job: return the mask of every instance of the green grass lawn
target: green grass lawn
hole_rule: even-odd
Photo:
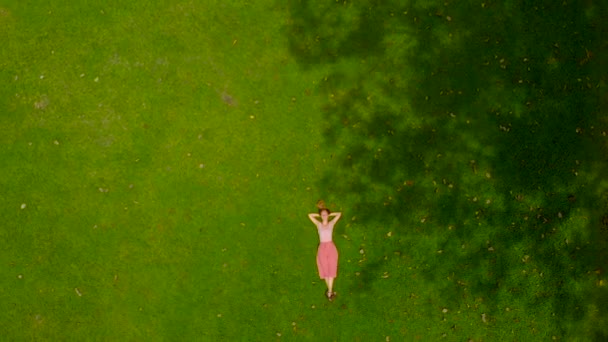
[[[374,2],[234,1],[47,2],[39,5],[15,1],[0,3],[0,222],[0,340],[167,340],[458,341],[602,340],[608,336],[608,286],[605,272],[608,254],[607,75],[606,5],[581,2],[532,6],[523,3]],[[333,235],[341,257],[335,302],[327,302],[316,268],[317,232],[306,216],[320,198],[344,214]]]

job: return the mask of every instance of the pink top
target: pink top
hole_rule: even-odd
[[[326,242],[331,242],[332,240],[332,236],[334,224],[329,224],[325,227],[324,228],[322,223],[319,224],[317,224],[317,226],[319,237],[321,243]]]

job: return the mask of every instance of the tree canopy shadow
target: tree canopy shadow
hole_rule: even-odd
[[[600,300],[593,315],[607,315],[606,288],[595,284],[605,277],[605,266],[608,255],[608,186],[603,179],[607,173],[607,80],[608,42],[607,5],[596,2],[557,3],[552,1],[469,4],[438,1],[416,2],[384,1],[332,2],[320,5],[294,0],[289,5],[291,20],[286,29],[292,53],[304,68],[330,65],[332,71],[321,81],[320,94],[328,99],[323,110],[326,114],[325,143],[334,152],[333,166],[320,183],[328,198],[347,200],[361,224],[394,226],[397,243],[385,248],[400,249],[420,238],[436,241],[436,248],[423,257],[432,272],[425,272],[430,282],[450,273],[454,281],[445,284],[445,297],[463,296],[465,287],[476,296],[488,298],[491,306],[499,296],[521,296],[531,312],[547,304],[556,315],[556,324],[568,334],[561,321],[573,323],[586,317],[594,301]],[[372,260],[365,272],[376,273],[384,261]],[[598,338],[607,335],[608,331],[598,327],[594,333]],[[367,236],[382,246],[385,236]],[[369,283],[380,277],[365,277]]]

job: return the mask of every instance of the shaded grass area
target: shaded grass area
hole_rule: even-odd
[[[325,141],[333,151],[332,169],[327,172],[321,187],[329,198],[340,201],[353,221],[344,229],[360,248],[352,294],[390,298],[382,312],[388,322],[400,322],[399,335],[482,339],[512,339],[579,338],[600,340],[605,337],[605,274],[607,226],[606,163],[606,26],[602,21],[607,12],[604,5],[578,2],[568,4],[512,2],[508,3],[390,2],[344,2],[319,5],[293,1],[290,8],[293,22],[289,29],[291,51],[305,69],[326,68],[321,91],[326,97]]]

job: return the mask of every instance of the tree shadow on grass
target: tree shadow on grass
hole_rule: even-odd
[[[556,325],[565,334],[577,332],[563,325],[607,314],[605,302],[592,309],[595,299],[606,298],[605,289],[594,282],[605,277],[608,205],[606,184],[601,181],[606,172],[606,134],[608,122],[601,110],[607,105],[606,80],[607,40],[606,5],[588,3],[584,5],[550,2],[495,4],[451,4],[443,2],[403,5],[396,1],[373,1],[334,3],[317,6],[296,0],[290,3],[291,20],[287,29],[292,53],[305,68],[331,64],[331,72],[321,81],[320,92],[329,99],[323,110],[326,114],[326,144],[334,152],[333,167],[320,183],[330,198],[344,198],[363,225],[384,225],[395,230],[395,242],[377,255],[406,252],[405,243],[417,248],[418,260],[428,265],[423,275],[439,289],[446,301],[467,293],[484,299],[494,314],[511,300],[524,304],[529,313],[554,312]],[[364,282],[371,283],[381,278],[376,275],[390,258],[371,260],[363,271]],[[366,238],[382,247],[385,235],[369,233]],[[417,241],[433,241],[435,249],[421,251]],[[596,326],[597,337],[608,332]],[[442,284],[437,281],[447,277],[451,280]]]

